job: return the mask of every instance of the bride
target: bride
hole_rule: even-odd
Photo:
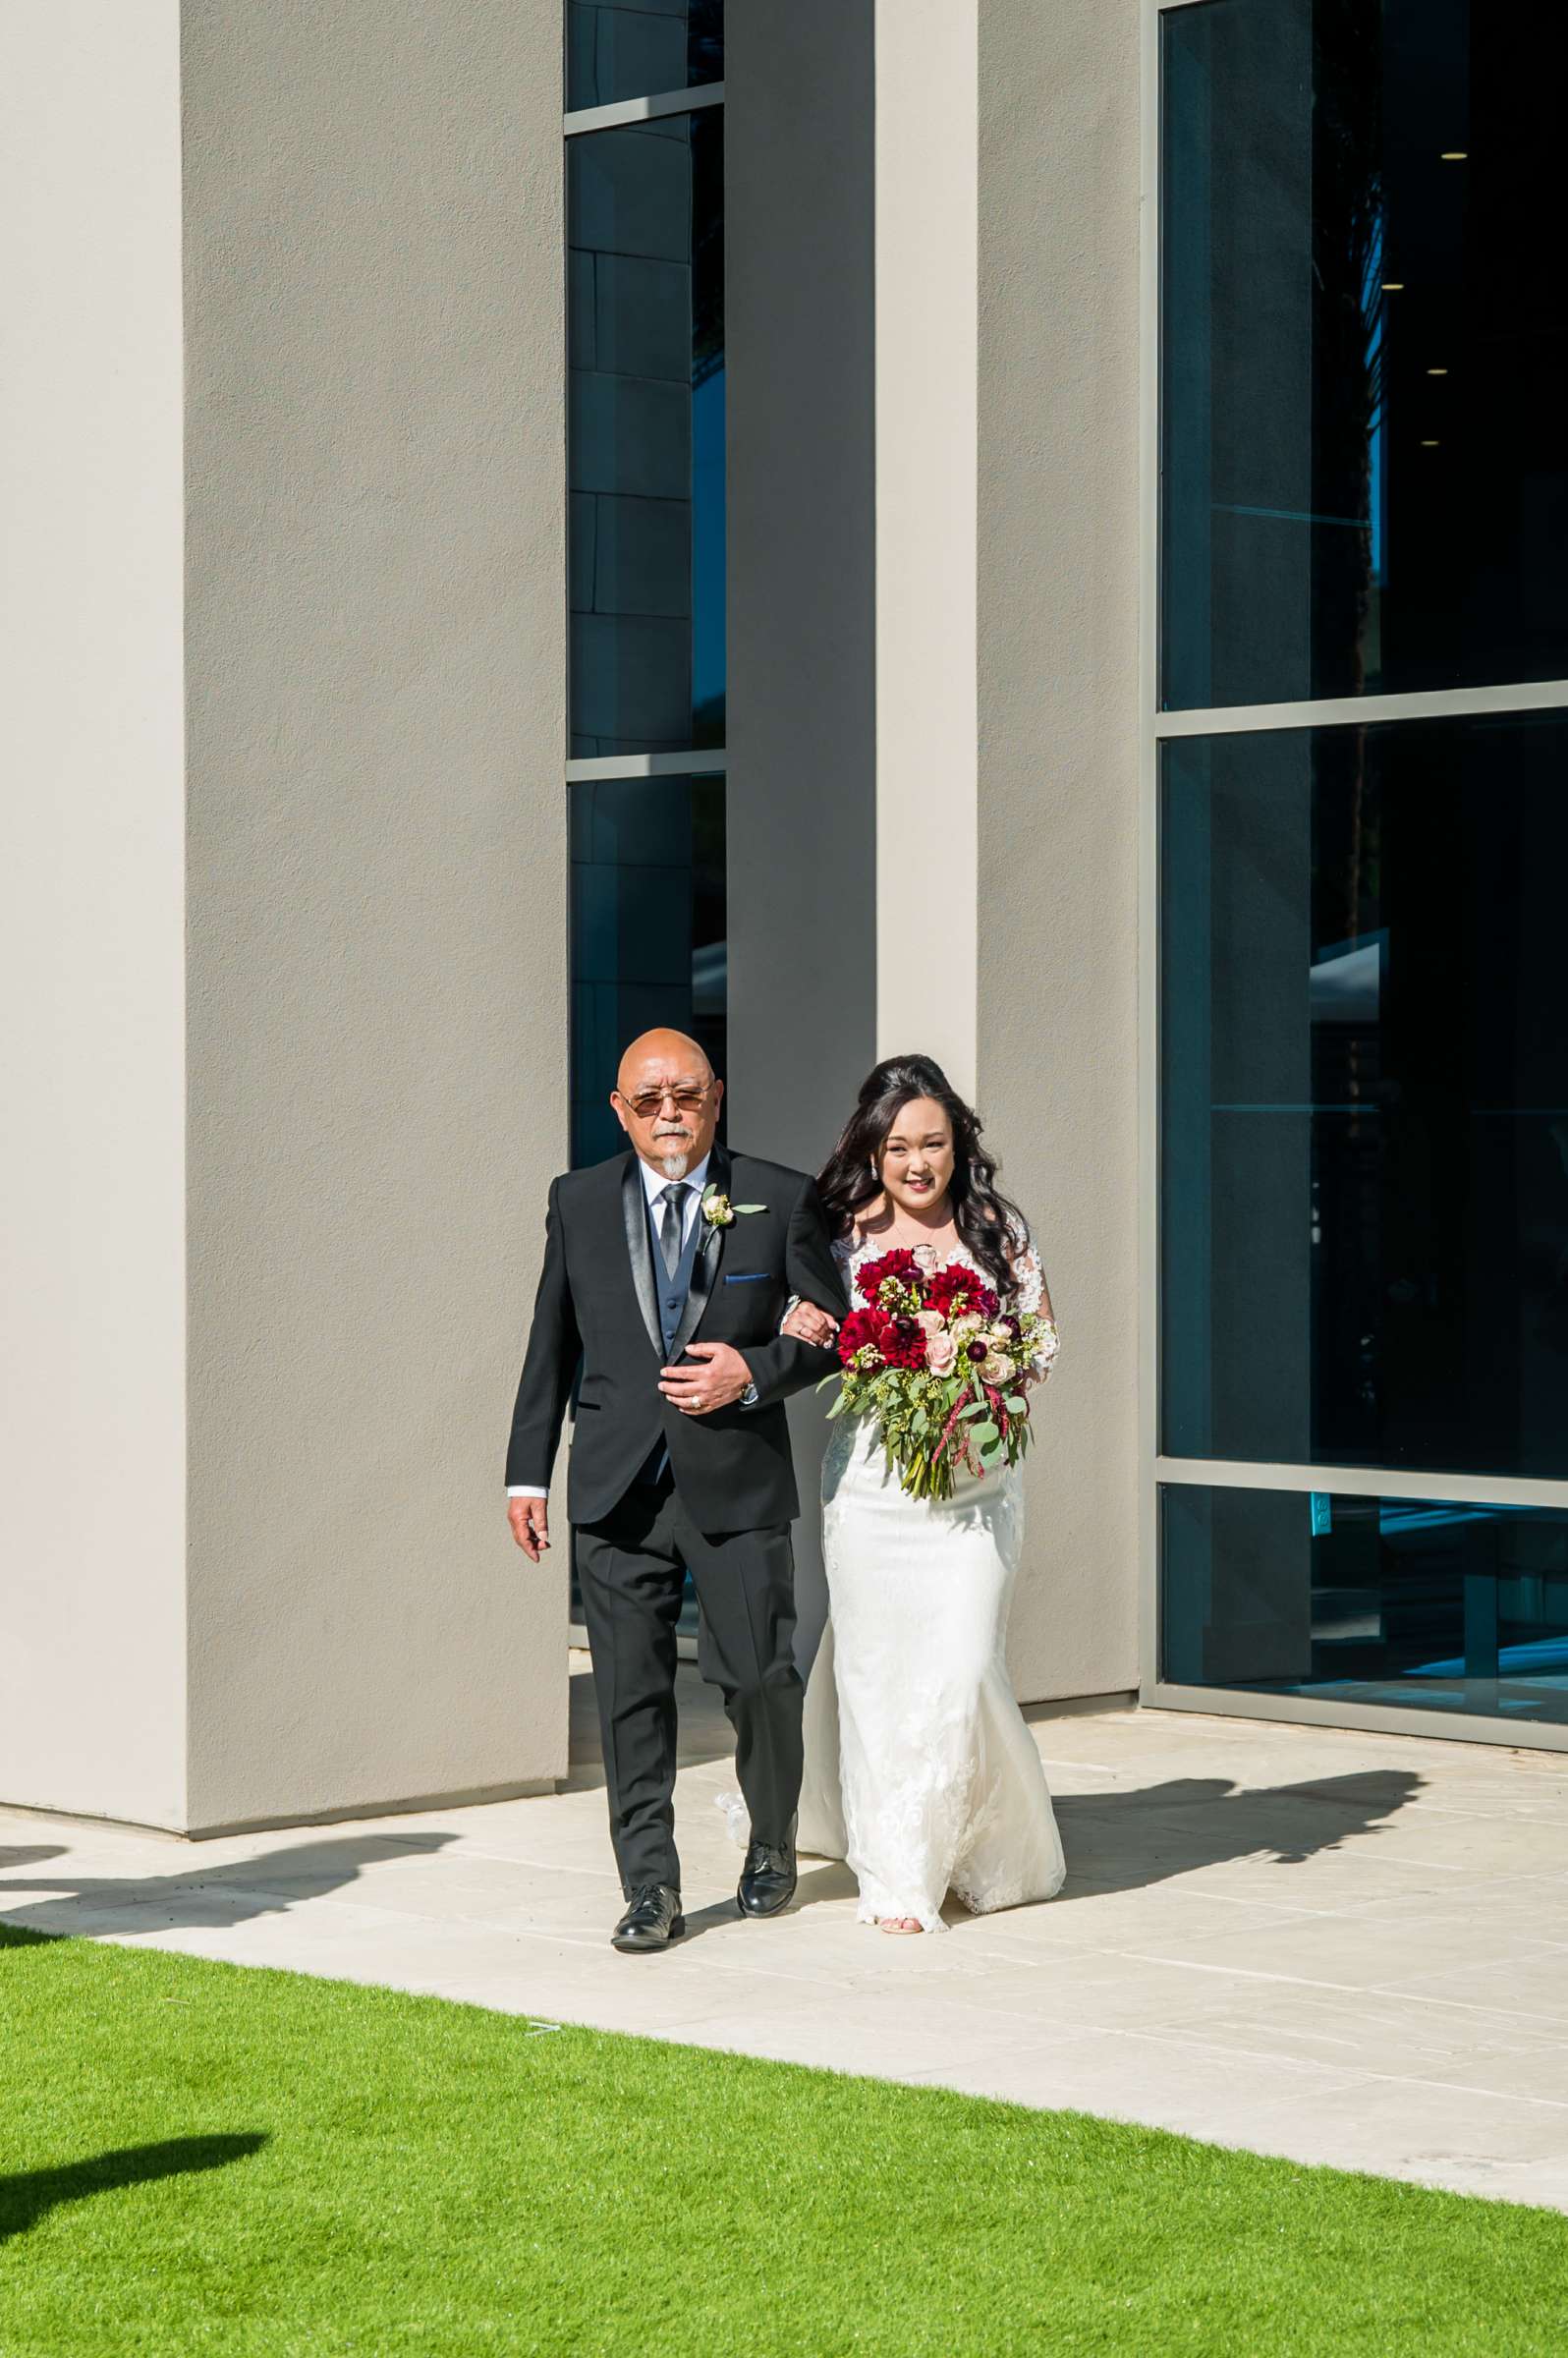
[[[958,1475],[950,1500],[912,1499],[889,1467],[871,1420],[835,1422],[822,1476],[822,1529],[830,1613],[805,1703],[806,1765],[798,1839],[801,1850],[849,1861],[861,1886],[860,1918],[891,1933],[938,1932],[948,1892],[976,1914],[1053,1896],[1065,1876],[1062,1851],[1040,1760],[1012,1694],[1003,1657],[1008,1611],[1022,1547],[1024,1501],[1017,1469]],[[862,1263],[895,1247],[933,1250],[937,1263],[963,1259],[1002,1297],[1002,1310],[1051,1312],[1039,1261],[1022,1216],[994,1188],[996,1163],[980,1144],[980,1122],[930,1058],[904,1055],[876,1065],[818,1183],[850,1298]],[[837,1323],[812,1304],[793,1307],[784,1329],[813,1342],[831,1341]],[[1043,1376],[1056,1349],[1053,1325],[1036,1371]]]

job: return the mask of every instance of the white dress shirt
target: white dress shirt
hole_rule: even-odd
[[[639,1166],[655,1237],[659,1235],[663,1199],[671,1186],[681,1186],[690,1191],[683,1207],[682,1248],[688,1242],[700,1209],[702,1191],[706,1183],[710,1155],[706,1155],[679,1181],[669,1180],[639,1156]],[[507,1487],[507,1496],[543,1497],[549,1493],[538,1486],[516,1485]]]

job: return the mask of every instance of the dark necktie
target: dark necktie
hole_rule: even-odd
[[[684,1244],[684,1202],[689,1190],[685,1184],[677,1182],[667,1186],[661,1209],[660,1247],[667,1273],[673,1280],[680,1263]]]

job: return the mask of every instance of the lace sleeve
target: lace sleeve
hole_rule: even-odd
[[[1019,1312],[1040,1316],[1045,1323],[1045,1330],[1032,1361],[1032,1371],[1038,1381],[1048,1376],[1059,1350],[1059,1336],[1038,1252],[1026,1231],[1015,1238],[1010,1256],[1017,1289],[1014,1306]]]

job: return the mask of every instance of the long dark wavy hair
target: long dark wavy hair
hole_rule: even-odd
[[[997,1159],[983,1147],[980,1118],[952,1087],[940,1065],[924,1055],[911,1054],[887,1058],[875,1066],[861,1087],[857,1104],[816,1182],[831,1231],[840,1236],[849,1233],[858,1213],[884,1192],[878,1174],[884,1146],[902,1108],[915,1099],[928,1098],[942,1106],[950,1121],[954,1143],[954,1168],[949,1195],[958,1236],[1005,1302],[1015,1287],[1008,1248],[1028,1233],[1022,1213],[996,1187]]]

